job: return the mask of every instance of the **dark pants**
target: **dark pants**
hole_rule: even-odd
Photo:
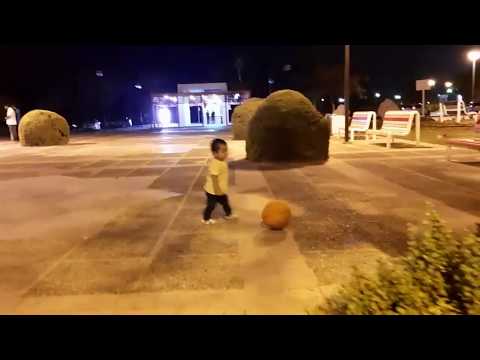
[[[232,212],[227,195],[215,195],[208,193],[206,193],[207,201],[207,205],[204,211],[203,215],[203,219],[206,221],[210,219],[212,213],[215,208],[217,203],[221,204],[227,216],[231,215]]]
[[[10,134],[10,139],[13,141],[18,141],[17,125],[8,125],[9,130]]]

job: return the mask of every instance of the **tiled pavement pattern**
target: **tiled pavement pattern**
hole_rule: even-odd
[[[405,230],[408,222],[419,223],[425,211],[425,202],[431,202],[456,229],[471,228],[480,216],[480,173],[477,152],[456,150],[457,163],[445,162],[445,148],[430,145],[420,148],[405,146],[390,150],[361,142],[346,145],[332,139],[330,160],[325,164],[252,164],[244,159],[244,142],[231,141],[231,199],[240,220],[231,222],[221,220],[214,227],[200,224],[200,213],[204,204],[203,183],[209,141],[214,135],[229,138],[229,134],[168,134],[141,132],[73,137],[72,143],[66,147],[24,148],[8,142],[0,142],[0,178],[5,214],[0,219],[0,313],[301,313],[349,277],[352,264],[370,271],[378,258],[400,255],[405,248]],[[272,197],[286,199],[291,205],[295,216],[287,232],[270,232],[259,225],[259,215],[264,204]]]

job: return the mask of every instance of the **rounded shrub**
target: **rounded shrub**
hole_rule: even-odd
[[[63,145],[67,144],[69,142],[70,130],[67,121],[57,113],[45,110],[33,110],[24,115],[20,121],[19,130],[19,139],[22,145],[27,146],[40,146]]]
[[[328,160],[328,154],[330,131],[328,120],[318,113],[313,105],[305,96],[298,92],[290,90],[281,90],[273,93],[262,102],[256,111],[250,122],[246,145],[247,159],[254,161],[291,161]]]
[[[250,98],[240,105],[235,108],[232,115],[232,122],[233,140],[246,140],[248,132],[248,127],[251,120],[256,111],[261,104],[265,100],[258,98]]]

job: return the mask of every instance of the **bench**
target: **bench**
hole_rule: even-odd
[[[366,133],[370,126],[370,123],[373,122],[373,130],[377,130],[376,121],[376,113],[372,111],[365,111],[361,112],[354,112],[352,118],[349,128],[350,136],[350,141],[354,141],[354,137],[356,132],[360,132],[365,133],[365,136],[367,136]],[[344,123],[338,130],[343,133],[345,128]],[[375,140],[376,138],[376,134],[373,134]]]
[[[453,146],[458,147],[470,149],[475,150],[480,150],[480,137],[474,138],[472,135],[472,138],[457,138],[447,139],[447,160],[451,162],[451,150]],[[473,129],[474,132],[480,132],[480,121],[477,120],[474,124]]]
[[[330,119],[331,129],[331,135],[338,137],[341,137],[341,130],[339,129],[344,129],[345,125],[345,116],[343,115],[329,114],[326,117]]]
[[[456,122],[459,123],[461,122],[462,118],[466,118],[473,119],[476,123],[478,116],[477,112],[468,112],[465,103],[460,95],[458,95],[456,103],[439,103],[439,111],[431,114],[431,117],[435,118],[439,118],[440,122],[445,122],[443,121],[447,119],[451,119],[455,118]]]
[[[411,130],[413,121],[415,121],[416,145],[418,146],[420,142],[420,114],[416,111],[387,111],[384,116],[381,130],[368,130],[366,134],[369,141],[369,135],[378,135],[387,137],[387,142],[386,147],[391,149],[391,143],[394,143],[394,136],[408,136]]]

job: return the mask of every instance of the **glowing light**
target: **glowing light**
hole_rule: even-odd
[[[475,62],[479,59],[480,59],[480,51],[478,50],[473,50],[469,52],[468,52],[467,56],[470,61]]]
[[[412,110],[416,110],[416,107],[414,106],[412,106]]]
[[[237,100],[240,98],[240,94],[238,93],[237,92],[234,96],[234,99]]]
[[[77,125],[76,124],[72,124],[72,127],[77,128]]]
[[[449,88],[453,86],[453,83],[449,81],[448,81],[444,83],[444,86],[447,88]]]
[[[274,84],[274,80],[269,78],[268,81],[268,82],[270,85]]]
[[[96,72],[96,76],[99,77],[103,77],[104,75],[102,70],[97,70]]]
[[[432,87],[435,86],[436,82],[435,80],[431,79],[428,80],[428,85]]]
[[[166,107],[159,107],[161,108],[157,108],[157,120],[164,125],[170,125],[171,123],[171,114],[170,110]]]
[[[401,107],[401,110],[405,110],[405,107]]]
[[[321,98],[321,102],[324,102],[326,100],[323,98]]]
[[[427,101],[428,106],[430,103],[430,101]]]
[[[142,89],[142,86],[138,83],[134,85],[134,87],[140,90]]]
[[[400,100],[402,98],[401,95],[394,95],[394,99],[396,100]]]
[[[338,102],[343,103],[344,103],[345,99],[344,101],[344,98],[338,98]]]
[[[451,94],[452,92],[453,94],[453,89],[449,88],[446,90],[446,92]]]
[[[189,96],[190,100],[195,101],[195,97],[191,95]]]
[[[374,94],[375,98],[380,98],[381,96],[381,94],[377,92]]]

